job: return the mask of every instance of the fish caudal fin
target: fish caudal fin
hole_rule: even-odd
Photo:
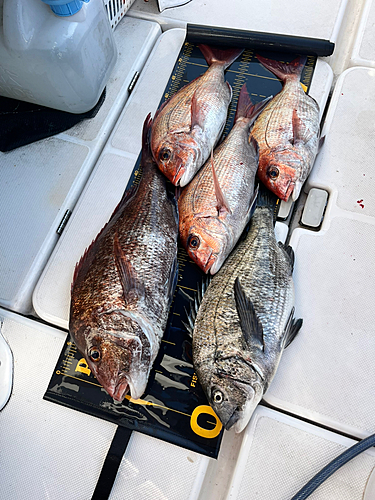
[[[249,119],[251,125],[256,119],[264,108],[273,97],[271,96],[256,104],[253,104],[250,97],[245,84],[244,84],[241,89],[239,96],[238,101],[234,122],[241,118],[245,118]]]
[[[228,68],[242,53],[244,49],[235,48],[227,49],[218,49],[218,48],[203,44],[199,44],[198,46],[202,53],[208,65],[210,66],[214,63],[218,63],[223,65],[224,69]]]
[[[144,156],[148,156],[151,154],[150,149],[150,139],[152,123],[151,113],[149,113],[146,117],[143,125],[142,138],[142,157]]]
[[[278,197],[272,192],[263,185],[260,185],[259,189],[257,205],[260,206],[265,206],[271,208],[275,208],[277,204]]]
[[[289,63],[285,63],[278,61],[265,58],[257,54],[256,56],[262,65],[280,79],[284,82],[290,78],[297,78],[299,80],[307,60],[307,56],[301,56],[295,59]]]
[[[257,207],[265,207],[273,212],[273,219],[275,224],[276,221],[279,205],[277,196],[263,185],[260,182],[257,203]]]

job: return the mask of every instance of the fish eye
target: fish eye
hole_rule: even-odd
[[[101,357],[101,353],[100,352],[97,348],[93,347],[91,349],[90,347],[89,354],[88,352],[90,358],[93,362],[97,362],[99,361]]]
[[[268,169],[267,173],[269,177],[273,180],[277,179],[279,175],[279,168],[274,165],[271,165]]]
[[[194,250],[196,250],[200,245],[200,240],[198,236],[194,235],[190,235],[187,242],[188,246]]]
[[[223,402],[224,398],[224,397],[223,393],[219,390],[215,390],[213,394],[213,401],[217,404],[221,404]]]
[[[166,161],[170,159],[171,155],[171,151],[167,148],[163,148],[160,153],[159,155],[159,159],[162,161]]]

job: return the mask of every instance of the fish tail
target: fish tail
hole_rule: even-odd
[[[239,118],[245,118],[249,119],[250,126],[253,123],[264,108],[272,98],[271,96],[256,104],[253,104],[250,97],[245,84],[244,84],[241,89],[239,96],[238,101],[236,112],[234,120],[234,124]]]
[[[151,144],[151,133],[152,125],[153,121],[151,117],[151,113],[149,113],[145,119],[143,126],[142,137],[142,145],[141,166],[144,175],[147,168],[148,171],[150,167],[152,172],[154,170],[151,167],[155,167],[155,163],[153,157],[150,144]]]
[[[269,208],[269,210],[273,212],[274,216],[274,223],[276,220],[277,213],[278,211],[279,201],[277,196],[263,185],[260,182],[259,189],[257,201],[257,207],[264,207]]]
[[[210,66],[214,63],[218,63],[223,65],[224,69],[228,68],[242,53],[244,49],[235,48],[225,49],[218,49],[218,48],[203,44],[199,44],[198,46],[202,53],[208,65]]]
[[[150,139],[152,123],[151,113],[149,113],[146,117],[143,125],[142,138],[142,157],[143,155],[146,157],[151,154],[150,153]]]
[[[284,63],[279,61],[271,60],[256,54],[256,56],[262,65],[280,79],[284,82],[288,79],[293,78],[297,78],[299,80],[307,60],[307,56],[300,56],[295,59],[289,63]]]

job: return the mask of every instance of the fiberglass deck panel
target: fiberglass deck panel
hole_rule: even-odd
[[[335,42],[338,36],[345,10],[347,6],[347,0],[320,0],[313,2],[306,0],[293,0],[286,2],[280,2],[276,0],[267,0],[262,2],[237,0],[228,1],[194,0],[180,7],[166,9],[160,14],[156,2],[136,0],[127,14],[137,16],[160,22],[162,26],[170,27],[183,26],[187,23],[202,25],[284,34],[326,39]]]
[[[6,153],[0,153],[0,181],[2,189],[0,199],[1,220],[0,229],[0,304],[10,309],[27,314],[32,312],[31,296],[38,278],[58,238],[56,231],[66,211],[72,209],[128,96],[127,88],[136,70],[140,71],[156,39],[160,33],[160,28],[156,23],[126,18],[120,22],[114,34],[119,54],[119,58],[106,87],[106,98],[97,115],[93,119],[83,121],[71,129],[57,136],[42,140]]]
[[[372,0],[366,0],[359,25],[350,60],[350,65],[375,67],[375,56],[374,52],[375,38],[374,25],[375,27],[375,2]]]
[[[373,166],[374,143],[373,138],[375,80],[372,69],[352,68],[341,75],[335,88],[323,131],[326,138],[306,187],[317,187],[325,190],[330,194],[321,230],[317,232],[299,228],[294,230],[290,242],[295,251],[296,317],[302,317],[304,322],[300,333],[283,355],[278,371],[265,397],[266,401],[275,406],[357,437],[364,437],[375,432],[375,367],[373,362],[375,351],[373,316],[373,284],[375,280],[375,266],[373,256],[375,241],[374,179]]]
[[[102,467],[116,429],[114,424],[43,400],[43,396],[66,335],[64,332],[0,309],[1,330],[14,355],[14,383],[11,398],[0,414],[0,466],[1,470],[0,499],[17,500],[26,498],[33,500],[79,500],[91,498]],[[208,458],[142,434],[133,432],[123,458],[109,500],[125,499],[157,499],[192,500],[197,497],[208,463]]]
[[[10,400],[0,413],[0,467],[1,471],[0,498],[8,500],[17,500],[26,498],[33,500],[63,499],[78,500],[90,498],[93,491],[116,427],[112,424],[53,404],[42,399],[55,364],[55,360],[64,342],[65,333],[0,309],[0,316],[3,321],[2,331],[12,351],[14,359],[14,383]]]
[[[263,499],[272,500],[289,500],[318,472],[329,462],[357,442],[266,408],[258,407],[246,429],[228,499],[233,500]],[[311,500],[362,500],[368,479],[375,465],[375,451],[368,451],[361,454],[333,474],[310,496]]]

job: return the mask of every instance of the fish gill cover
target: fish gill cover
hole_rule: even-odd
[[[223,433],[221,423],[209,405],[193,368],[191,340],[182,322],[186,320],[186,310],[190,310],[190,302],[204,274],[188,256],[180,244],[178,253],[179,275],[167,325],[158,355],[152,368],[146,390],[141,399],[134,401],[128,395],[122,403],[115,402],[105,391],[93,376],[85,360],[68,335],[45,395],[45,399],[104,419],[133,430],[141,432],[214,458],[218,456]],[[251,49],[247,49],[225,72],[225,77],[232,87],[233,93],[223,137],[229,133],[233,124],[240,90],[245,82],[253,103],[259,102],[269,96],[278,94],[282,87],[281,82],[261,65]],[[208,66],[197,45],[185,42],[179,54],[160,104],[166,100],[183,86],[206,71]],[[316,56],[309,56],[300,80],[306,92],[309,88],[316,62]],[[260,52],[267,58],[291,62],[298,54],[283,54],[275,52]],[[127,188],[139,182],[142,175],[139,156],[129,181]],[[170,184],[172,192],[175,187]]]

